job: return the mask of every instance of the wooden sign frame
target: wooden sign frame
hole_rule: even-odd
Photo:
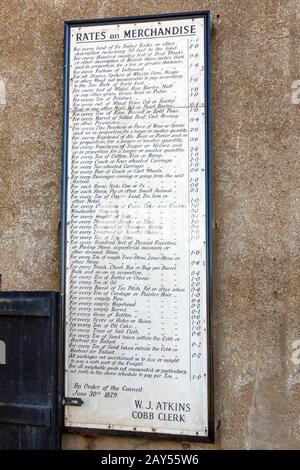
[[[214,441],[213,385],[211,307],[212,285],[212,231],[211,222],[212,218],[211,195],[211,141],[210,70],[210,29],[211,25],[210,12],[206,11],[175,13],[156,15],[72,21],[66,21],[65,26],[64,90],[63,131],[62,180],[61,215],[61,283],[62,305],[62,319],[61,328],[65,332],[66,324],[66,303],[68,259],[68,230],[69,216],[68,212],[69,146],[69,120],[70,68],[70,44],[72,28],[118,24],[136,24],[148,22],[156,22],[188,20],[195,18],[204,18],[204,68],[205,78],[204,83],[205,141],[205,197],[206,267],[206,304],[207,356],[207,424],[204,435],[189,435],[185,433],[175,433],[161,432],[154,428],[151,432],[139,431],[138,426],[129,430],[120,430],[113,426],[99,429],[85,426],[66,426],[66,431],[91,434],[124,434],[142,436],[149,438],[175,439],[208,442]],[[63,333],[63,343],[68,340]]]

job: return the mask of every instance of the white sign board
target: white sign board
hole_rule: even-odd
[[[142,432],[200,438],[208,438],[210,425],[209,386],[209,271],[210,255],[208,125],[208,60],[209,14],[193,14],[131,19],[67,23],[66,38],[64,190],[63,233],[64,238],[65,346],[65,396],[83,399],[82,407],[65,406],[65,426],[70,427],[116,431]]]

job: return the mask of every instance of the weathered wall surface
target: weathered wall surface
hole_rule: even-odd
[[[110,437],[88,438],[70,435],[64,437],[64,448],[107,449],[290,448],[300,448],[300,366],[292,362],[293,342],[300,338],[299,283],[299,139],[300,107],[295,80],[300,80],[300,3],[296,0],[222,0],[216,1],[150,0],[1,0],[0,29],[0,268],[3,290],[59,289],[59,219],[63,54],[63,21],[74,19],[210,9],[214,17],[212,40],[213,136],[214,278],[213,311],[214,325],[216,445],[206,445],[130,438]]]

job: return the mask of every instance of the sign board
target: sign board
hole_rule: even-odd
[[[62,236],[63,284],[65,319],[65,396],[83,400],[81,407],[65,406],[65,427],[117,432],[121,431],[199,439],[212,438],[211,376],[209,308],[211,263],[209,125],[209,12],[188,13],[132,18],[66,22],[66,31]]]

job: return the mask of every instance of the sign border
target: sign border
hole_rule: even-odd
[[[113,435],[139,437],[154,439],[176,440],[211,443],[215,443],[214,414],[213,367],[212,305],[212,162],[211,139],[211,113],[210,46],[211,12],[207,11],[201,11],[179,12],[137,16],[116,17],[96,19],[68,20],[64,24],[64,71],[63,104],[62,153],[61,185],[60,234],[60,285],[61,295],[60,350],[61,365],[60,370],[60,391],[64,394],[65,352],[64,346],[65,340],[65,297],[66,275],[66,249],[67,205],[68,159],[69,97],[70,42],[71,28],[86,25],[99,25],[119,23],[135,23],[159,20],[164,20],[180,18],[187,19],[192,17],[203,18],[205,30],[204,38],[205,66],[205,133],[206,141],[205,145],[206,219],[206,271],[207,327],[207,360],[208,412],[208,436],[200,436],[138,431],[94,429],[81,427],[70,427],[64,425],[64,408],[61,413],[62,431],[67,433],[82,434],[86,436]]]

